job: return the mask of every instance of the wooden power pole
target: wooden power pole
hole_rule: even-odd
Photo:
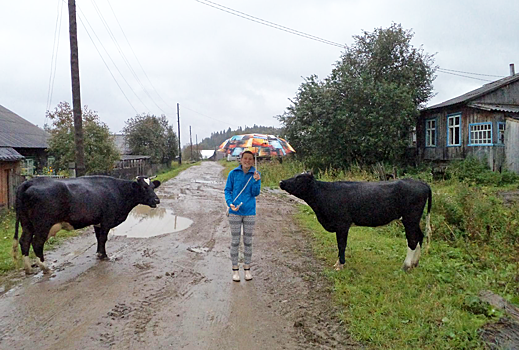
[[[190,160],[193,160],[193,146],[192,141],[191,126],[189,126],[190,138]]]
[[[79,68],[78,48],[77,37],[77,32],[76,11],[75,0],[68,0],[69,16],[69,30],[71,59],[71,70],[72,90],[75,137],[76,153],[75,151],[76,159],[76,175],[77,177],[85,175],[84,152],[81,104],[80,91]]]
[[[177,110],[178,134],[178,149],[179,153],[178,158],[178,164],[181,165],[182,163],[182,153],[180,137],[180,124],[179,107],[179,103],[177,103]]]

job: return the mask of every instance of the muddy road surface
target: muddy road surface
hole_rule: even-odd
[[[0,301],[0,349],[314,349],[356,349],[361,348],[351,340],[344,326],[340,324],[330,297],[331,286],[321,272],[328,267],[314,257],[306,235],[289,219],[294,210],[294,200],[275,191],[264,189],[258,199],[258,212],[253,244],[252,281],[245,281],[235,282],[231,279],[230,236],[223,196],[225,180],[222,176],[223,166],[212,162],[204,162],[185,171],[175,178],[163,184],[157,191],[161,201],[160,208],[152,210],[142,208],[111,234],[107,243],[108,261],[98,261],[95,254],[96,242],[92,227],[54,251],[46,251],[46,259],[54,271],[49,275],[38,274],[26,277],[21,270],[2,282]]]

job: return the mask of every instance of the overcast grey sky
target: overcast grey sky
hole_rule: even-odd
[[[80,75],[82,104],[96,111],[113,132],[120,132],[128,119],[142,113],[165,115],[176,130],[176,104],[180,103],[181,137],[183,145],[189,142],[189,125],[199,142],[213,132],[258,124],[279,127],[279,122],[273,117],[284,113],[305,77],[316,74],[321,80],[328,76],[344,49],[266,26],[243,18],[247,15],[339,44],[350,45],[354,35],[361,35],[363,30],[371,32],[376,28],[387,28],[394,22],[414,32],[412,44],[430,54],[436,53],[435,63],[445,70],[484,74],[491,76],[453,73],[492,81],[510,74],[509,64],[515,62],[519,71],[519,44],[517,46],[519,1],[471,1],[303,0],[216,0],[211,3],[205,0],[153,0],[149,1],[119,0],[76,0],[77,6]],[[70,63],[67,0],[19,0],[3,2],[0,8],[0,104],[40,127],[46,123],[45,110],[54,109],[60,101],[71,101]],[[487,82],[456,75],[438,72],[434,85],[436,95],[428,105],[441,102],[477,88]],[[228,13],[215,8],[215,4],[226,6]],[[229,13],[230,9],[241,12],[241,17]]]

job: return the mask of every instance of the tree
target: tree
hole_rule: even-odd
[[[142,114],[128,120],[123,131],[125,133],[127,142],[132,154],[143,155],[147,155],[151,157],[153,163],[168,163],[172,161],[178,153],[177,137],[173,129],[169,124],[165,116],[157,117],[153,115]]]
[[[278,118],[284,126],[284,134],[296,151],[310,166],[320,168],[346,168],[353,162],[364,164],[373,164],[377,162],[397,163],[403,159],[408,143],[410,132],[416,124],[419,108],[433,96],[434,65],[433,56],[424,53],[422,48],[416,48],[411,45],[412,32],[404,29],[397,23],[386,29],[379,28],[370,33],[364,31],[362,36],[354,36],[354,44],[346,49],[330,74],[324,81],[319,81],[317,76],[310,76],[301,85],[291,106]]]
[[[120,159],[120,155],[115,145],[108,126],[100,121],[99,117],[95,111],[90,110],[85,106],[82,113],[83,123],[84,142],[85,168],[87,174],[92,174],[107,173],[113,169],[115,162]],[[53,112],[47,111],[47,116],[52,122],[52,126],[45,126],[46,131],[50,133],[49,146],[48,150],[50,155],[55,156],[55,161],[54,166],[58,169],[63,170],[67,170],[70,162],[75,162],[74,125],[73,112],[71,106],[66,102],[60,102]]]

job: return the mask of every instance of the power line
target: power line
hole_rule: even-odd
[[[444,70],[440,69],[436,70],[441,73],[454,75],[457,76],[463,77],[476,80],[490,82],[493,80],[483,79],[474,77],[466,76],[468,75],[459,74]]]
[[[462,73],[464,74],[475,75],[491,77],[503,78],[503,76],[497,75],[493,75],[477,73],[474,73],[462,71],[453,70],[442,68],[440,68],[438,69],[444,71],[449,72]]]
[[[106,49],[98,36],[86,17],[86,16],[80,8],[82,16],[79,17],[87,33],[93,44],[107,68],[121,90],[122,92],[122,88],[116,80],[115,77],[104,59],[101,54],[87,28],[84,24],[82,18],[83,17],[90,28],[97,39],[99,43],[116,69],[119,73],[121,77],[128,87],[142,104],[145,108],[149,110],[147,106],[138,95],[134,90],[120,70],[114,61],[109,53]],[[128,101],[132,106],[132,107],[136,112],[138,114],[137,110],[133,106],[129,100],[123,92],[123,93]]]
[[[55,27],[53,47],[52,51],[51,62],[51,66],[49,79],[47,100],[46,111],[49,111],[52,100],[53,90],[56,73],[57,59],[57,54],[59,47],[60,32],[62,16],[63,2],[58,0],[57,14]]]
[[[195,1],[207,6],[208,6],[244,19],[258,23],[269,27],[283,31],[309,39],[330,45],[342,48],[346,47],[345,45],[341,44],[331,41],[299,31],[264,20],[230,8],[216,3],[208,0],[195,0]]]
[[[153,98],[148,92],[148,91],[133,68],[131,64],[127,58],[123,50],[119,44],[114,34],[110,28],[102,13],[97,5],[95,0],[92,0],[92,3],[104,26],[108,33],[118,50],[123,60],[135,79],[139,84],[144,92],[155,105],[155,106],[165,114],[166,112],[157,104]]]
[[[136,113],[137,114],[139,113],[135,107],[133,105],[118,82],[107,63],[103,57],[97,46],[94,41],[82,19],[80,15],[79,18],[87,34],[91,40],[95,48],[102,60],[116,84],[119,88],[121,92],[128,102],[132,108]]]
[[[107,0],[107,2],[118,25],[131,51],[133,55],[140,67],[143,73],[150,85],[157,95],[167,107],[169,107],[171,110],[175,110],[175,108],[170,106],[162,97],[157,90],[154,85],[149,78],[140,61],[137,56],[124,31],[117,17],[115,12],[112,7],[109,0]],[[165,113],[162,109],[161,110]]]

